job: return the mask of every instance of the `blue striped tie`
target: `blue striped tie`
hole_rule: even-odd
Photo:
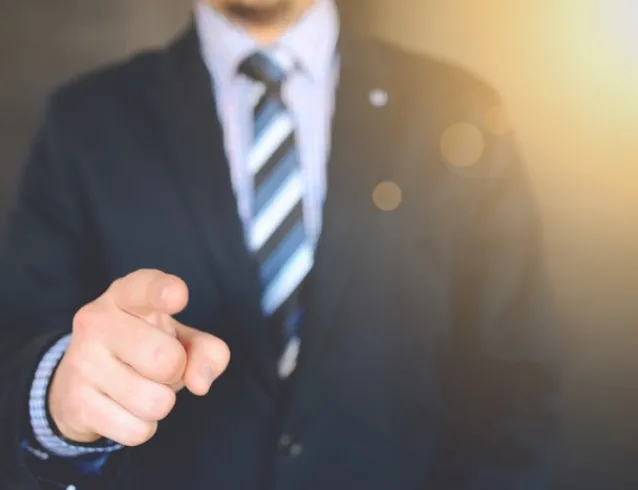
[[[295,369],[300,342],[298,329],[301,313],[299,293],[304,280],[313,266],[313,248],[307,236],[304,223],[303,200],[303,181],[296,141],[293,119],[281,97],[281,86],[292,66],[287,60],[272,58],[262,52],[248,57],[241,66],[240,71],[263,86],[263,91],[254,109],[254,122],[253,141],[248,157],[248,163],[254,184],[253,217],[248,236],[249,245],[259,264],[263,288],[262,309],[265,315],[272,318],[275,324],[282,329],[282,350],[279,366],[279,372],[282,378],[288,377]]]

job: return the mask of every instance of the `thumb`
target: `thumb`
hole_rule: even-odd
[[[200,396],[207,394],[212,384],[227,368],[230,358],[230,350],[224,341],[210,334],[179,324],[176,329],[177,337],[184,347],[187,355],[187,362],[183,379],[185,387],[194,394]]]

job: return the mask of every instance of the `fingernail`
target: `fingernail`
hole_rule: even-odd
[[[212,368],[208,365],[203,365],[199,371],[200,376],[204,382],[207,389],[209,389],[212,384],[216,378],[216,376]]]

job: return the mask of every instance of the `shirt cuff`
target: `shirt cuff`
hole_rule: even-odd
[[[45,460],[51,455],[61,457],[75,458],[83,455],[108,453],[120,450],[122,446],[111,441],[106,441],[100,444],[84,445],[76,444],[66,440],[55,432],[50,421],[47,409],[48,388],[53,374],[57,366],[67,349],[71,338],[70,334],[58,340],[44,355],[37,368],[30,392],[29,407],[30,422],[35,439],[44,451],[29,447],[30,452],[39,459]]]

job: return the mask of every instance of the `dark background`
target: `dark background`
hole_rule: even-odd
[[[470,66],[501,89],[537,189],[546,232],[546,247],[567,346],[566,433],[562,450],[559,489],[626,490],[638,489],[638,222],[638,51],[625,53],[622,43],[614,41],[592,0],[369,0],[346,0],[347,21],[365,21],[384,37]],[[0,227],[15,192],[15,182],[39,118],[45,96],[52,88],[76,74],[147,47],[165,43],[188,22],[190,2],[183,0],[0,0]]]

